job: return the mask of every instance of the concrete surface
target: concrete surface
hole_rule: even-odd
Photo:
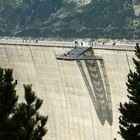
[[[43,105],[41,109],[42,114],[48,115],[49,119],[47,124],[48,132],[44,139],[45,140],[112,140],[117,137],[117,140],[121,140],[121,138],[117,132],[119,127],[118,128],[118,124],[119,110],[118,112],[119,103],[127,101],[126,93],[127,94],[125,82],[127,81],[127,76],[129,69],[133,69],[132,57],[134,57],[134,53],[131,48],[118,49],[96,48],[90,53],[90,55],[94,54],[102,57],[104,62],[89,60],[91,61],[66,61],[56,60],[55,55],[62,54],[69,50],[70,48],[54,45],[56,46],[50,46],[46,45],[42,46],[37,45],[35,46],[31,44],[27,45],[23,43],[14,45],[10,44],[4,44],[4,43],[0,45],[0,66],[4,68],[13,68],[15,77],[18,81],[17,92],[20,97],[20,102],[23,98],[23,84],[31,83],[33,84],[33,88],[38,96],[44,100]]]

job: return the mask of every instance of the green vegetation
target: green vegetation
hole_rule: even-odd
[[[0,117],[0,139],[3,140],[42,140],[42,137],[46,134],[47,130],[46,131],[45,126],[47,122],[48,117],[43,116],[39,115],[38,110],[39,110],[41,106],[43,101],[35,96],[35,92],[31,90],[33,89],[31,85],[24,85],[25,95],[25,102],[18,103],[18,96],[16,95],[16,91],[15,89],[17,84],[17,80],[13,80],[12,70],[10,69],[4,69],[0,68]]]
[[[84,37],[95,38],[119,38],[117,39],[125,38],[129,39],[134,37],[134,32],[137,31],[135,37],[138,38],[140,37],[139,26],[140,25],[139,21],[139,17],[135,17],[132,0],[124,1],[126,0],[94,0],[89,4],[85,6],[78,7],[75,2],[70,2],[67,0],[27,0],[18,2],[15,0],[13,2],[10,0],[4,1],[0,0],[1,7],[0,12],[0,36],[8,35],[9,36],[19,36],[42,37],[55,37],[57,36],[65,38],[77,37],[86,38]],[[137,21],[137,25],[136,25],[134,21]]]
[[[138,44],[137,45],[135,51],[137,58],[133,58],[133,61],[135,65],[135,70],[133,73],[130,69],[130,73],[128,75],[127,89],[128,93],[127,98],[128,96],[129,101],[123,104],[121,102],[119,110],[121,114],[120,118],[119,116],[120,129],[119,133],[122,137],[123,139],[128,140],[140,140],[140,48]]]

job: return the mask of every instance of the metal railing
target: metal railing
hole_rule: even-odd
[[[75,41],[73,40],[55,40],[52,38],[51,40],[50,38],[46,39],[40,39],[24,38],[15,38],[3,37],[5,38],[0,38],[0,45],[5,45],[3,44],[10,45],[17,45],[34,46],[38,46],[42,47],[40,46],[48,47],[46,46],[57,47],[66,47],[71,48],[76,46]],[[92,44],[90,41],[89,45],[85,40],[85,45],[79,47],[92,47],[94,49],[99,49],[112,50],[116,50],[133,51],[135,48],[135,44],[134,42],[126,43],[116,43],[115,45],[111,43],[104,43],[106,44],[96,42],[92,42]]]

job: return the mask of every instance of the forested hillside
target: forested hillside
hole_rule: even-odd
[[[71,38],[75,37],[86,38],[125,38],[129,39],[134,38],[140,38],[140,16],[139,12],[140,6],[140,2],[137,0],[134,1],[130,0],[84,0],[86,1],[78,0],[20,0],[0,0],[0,36],[13,36],[36,37],[56,37]],[[137,8],[135,11],[135,7]]]

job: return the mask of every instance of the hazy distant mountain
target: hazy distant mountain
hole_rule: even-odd
[[[0,36],[6,36],[4,35],[13,36],[20,36],[43,37],[63,37],[67,38],[78,37],[83,37],[98,38],[102,37],[107,38],[140,38],[140,0],[0,0]]]

